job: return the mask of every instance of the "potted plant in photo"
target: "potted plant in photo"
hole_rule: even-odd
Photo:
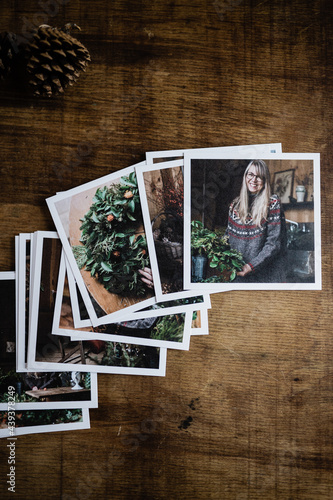
[[[209,245],[213,238],[215,233],[204,228],[203,224],[199,221],[192,221],[191,226],[191,246],[192,274],[192,279],[194,282],[203,281],[206,277],[207,272],[208,252]]]
[[[167,293],[181,291],[183,288],[182,276],[183,250],[183,175],[181,169],[175,168],[168,172],[164,171],[160,173],[160,181],[157,185],[154,180],[150,184],[150,201],[154,208],[153,213],[155,214],[151,221],[154,243],[160,272],[163,291]]]
[[[306,194],[306,187],[302,184],[300,184],[296,186],[296,196],[297,202],[301,202],[300,203],[304,202]]]
[[[166,211],[156,215],[152,222],[153,235],[156,251],[159,257],[168,261],[171,261],[175,259],[182,259],[183,253],[183,221],[177,214],[170,211]],[[159,222],[159,227],[155,229],[155,223]]]
[[[155,195],[155,201],[160,208],[157,214],[152,220],[152,224],[153,236],[157,253],[161,260],[165,260],[169,268],[174,259],[182,259],[183,255],[183,182],[182,171],[181,170],[173,175],[164,173],[163,180],[163,188],[152,185]]]
[[[311,200],[309,200],[310,189],[312,188],[313,191],[313,175],[311,172],[310,174],[306,174],[303,179],[296,177],[297,184],[296,189],[296,196],[297,202],[301,203],[305,201],[306,199],[307,194],[308,196],[308,201],[312,201],[313,195],[312,193],[311,196]]]
[[[208,229],[203,226],[202,222],[198,221],[192,221],[191,226],[192,273],[192,280],[195,282],[224,282],[233,281],[236,277],[237,271],[242,269],[244,262],[242,255],[238,251],[231,249],[228,239],[221,231],[213,231]],[[207,263],[209,267],[217,271],[216,275],[206,278],[207,272]]]

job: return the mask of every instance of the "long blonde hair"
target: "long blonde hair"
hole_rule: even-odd
[[[266,163],[262,160],[252,160],[248,165],[244,173],[240,194],[235,203],[235,208],[238,212],[240,220],[245,223],[248,215],[250,215],[255,225],[260,226],[262,220],[267,218],[267,214],[271,195],[270,182],[270,174]],[[256,170],[256,174],[260,176],[263,180],[263,186],[260,192],[254,196],[254,199],[251,203],[246,181],[246,176],[252,165]]]

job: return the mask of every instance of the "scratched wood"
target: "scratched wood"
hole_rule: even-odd
[[[99,375],[99,408],[91,411],[91,430],[18,437],[16,452],[16,499],[200,499],[257,499],[308,500],[332,498],[333,433],[332,412],[332,168],[332,32],[333,6],[331,0],[210,0],[139,1],[109,0],[48,2],[48,14],[41,16],[43,2],[29,0],[0,3],[1,29],[23,34],[29,21],[60,26],[71,20],[83,28],[78,36],[91,51],[92,65],[62,99],[37,100],[28,95],[20,82],[3,82],[0,87],[1,118],[0,123],[2,195],[0,205],[1,271],[14,268],[14,235],[20,232],[54,229],[44,198],[143,160],[145,151],[272,142],[282,142],[284,152],[321,152],[322,208],[323,291],[239,292],[214,295],[209,316],[210,336],[192,337],[190,352],[168,352],[166,378]],[[1,440],[1,498],[11,498],[6,483],[8,448]]]

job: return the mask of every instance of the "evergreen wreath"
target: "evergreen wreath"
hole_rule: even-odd
[[[121,177],[120,183],[109,187],[105,186],[97,189],[91,207],[82,220],[80,245],[72,247],[79,269],[84,268],[99,280],[109,292],[124,295],[132,295],[141,296],[146,294],[147,289],[141,279],[139,270],[149,266],[149,260],[145,235],[137,235],[138,228],[142,223],[142,215],[138,187],[135,173],[133,172],[128,176]]]

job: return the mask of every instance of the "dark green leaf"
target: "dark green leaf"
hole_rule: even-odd
[[[124,185],[132,187],[137,187],[137,186],[136,182],[131,181],[129,178],[123,177],[121,179],[121,183]]]
[[[121,200],[116,200],[114,201],[114,205],[124,205],[128,202],[127,201],[126,199],[119,199]]]
[[[97,216],[95,212],[93,212],[91,218],[95,223],[99,223],[100,221]]]
[[[91,270],[91,276],[94,276],[98,268],[99,264],[96,262],[93,266]]]
[[[87,241],[88,244],[91,244],[97,237],[97,235],[94,230],[90,235]]]
[[[131,199],[128,204],[128,208],[130,211],[130,212],[134,213],[135,209],[135,204],[133,199]]]
[[[109,263],[105,262],[102,261],[101,264],[102,269],[107,272],[112,272],[113,270],[112,266]]]

